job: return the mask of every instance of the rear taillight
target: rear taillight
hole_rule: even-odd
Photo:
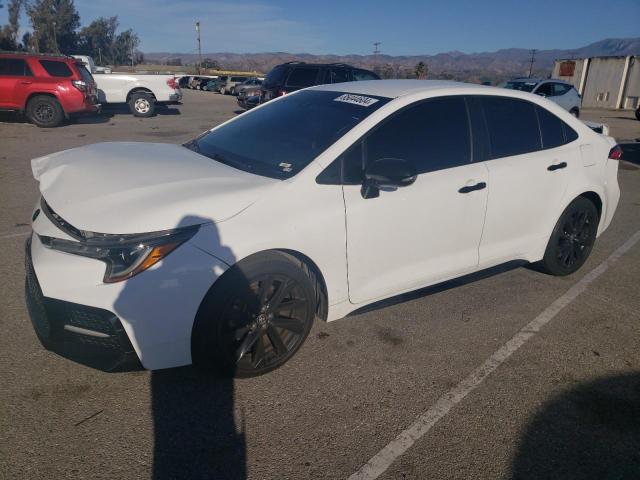
[[[283,90],[282,90],[278,92],[278,96],[283,96],[287,94],[287,92]]]
[[[85,93],[88,91],[88,87],[87,83],[81,80],[72,80],[72,85],[80,91]]]
[[[617,145],[610,150],[608,158],[612,160],[620,160],[623,154],[623,152],[622,148],[618,145]]]
[[[175,90],[175,89],[179,88],[176,82],[175,78],[169,78],[166,83],[169,87]]]

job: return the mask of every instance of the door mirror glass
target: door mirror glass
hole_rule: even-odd
[[[364,174],[364,182],[361,191],[363,198],[373,198],[378,197],[380,188],[396,188],[409,186],[414,183],[417,177],[417,171],[414,165],[404,159],[392,158],[383,158],[370,163],[366,168]]]

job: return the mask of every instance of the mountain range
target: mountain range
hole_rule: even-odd
[[[424,62],[428,68],[428,78],[447,78],[466,81],[500,81],[510,77],[528,74],[532,50],[520,48],[510,48],[490,52],[468,53],[454,51],[432,55],[393,56],[384,54],[372,55],[318,55],[303,53],[272,52],[264,53],[203,53],[202,57],[216,61],[223,69],[261,72],[266,73],[275,65],[290,61],[302,61],[310,63],[345,63],[364,68],[374,69],[388,77],[407,77],[412,75],[417,62]],[[532,73],[537,76],[548,76],[551,72],[554,59],[582,58],[596,56],[613,56],[640,55],[640,38],[626,38],[622,39],[606,39],[575,49],[536,50]],[[146,62],[165,63],[180,59],[183,65],[195,64],[198,60],[197,54],[184,53],[152,52],[144,54]]]

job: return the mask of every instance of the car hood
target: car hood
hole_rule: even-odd
[[[210,222],[221,222],[246,209],[280,181],[241,171],[208,158],[179,145],[153,143],[114,142],[95,144],[63,151],[31,160],[34,178],[39,181],[41,193],[52,210],[72,226],[90,232],[125,234],[157,231]]]

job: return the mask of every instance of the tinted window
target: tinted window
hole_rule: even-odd
[[[572,87],[569,85],[557,83],[555,83],[554,85],[553,83],[554,95],[556,96],[563,95],[569,91]]]
[[[71,70],[66,63],[58,61],[46,60],[40,60],[40,63],[48,74],[54,77],[70,77],[74,75]]]
[[[557,117],[545,109],[540,107],[536,107],[542,138],[542,145],[544,149],[553,148],[562,145],[565,143],[564,139],[563,122]]]
[[[574,141],[578,138],[578,134],[569,126],[567,124],[563,122],[562,125],[564,132],[565,140],[566,144]]]
[[[541,85],[540,85],[535,92],[536,94],[548,96],[553,96],[554,94],[553,84],[551,83],[545,83]]]
[[[246,80],[248,78],[244,77],[231,77],[230,81],[233,82],[242,82]]]
[[[528,102],[516,99],[496,97],[482,97],[482,103],[488,130],[491,153],[492,158],[505,157],[535,151],[541,149],[540,133],[534,105]]]
[[[348,70],[344,68],[336,68],[328,70],[328,79],[326,83],[337,83],[346,82],[350,81],[349,74]]]
[[[17,76],[32,76],[32,73],[28,65],[24,59],[16,59],[6,58],[4,59],[0,59],[0,75]]]
[[[538,82],[532,81],[508,81],[504,86],[504,88],[522,91],[529,92],[533,90],[537,83]]]
[[[389,101],[389,98],[372,97],[375,101],[367,106],[336,100],[347,95],[337,92],[313,91],[306,91],[285,96],[245,115],[186,144],[186,147],[211,158],[239,169],[275,178],[289,178],[299,172],[316,157],[365,118]]]
[[[88,69],[83,65],[85,64],[77,63],[76,67],[80,75],[81,79],[87,83],[93,83],[94,80],[91,74]]]
[[[401,158],[412,162],[418,171],[422,173],[460,166],[470,162],[470,144],[469,125],[465,103],[462,97],[445,97],[419,103],[403,110],[386,121],[365,138],[364,144],[367,162],[383,158]]]
[[[294,87],[306,87],[311,86],[316,84],[319,69],[310,67],[297,67],[292,70],[287,80],[287,85]]]
[[[268,74],[265,79],[264,83],[271,85],[283,82],[288,69],[286,66],[280,65],[282,66],[277,66],[272,69]]]
[[[374,73],[369,71],[357,69],[353,69],[353,80],[355,81],[378,80],[379,80],[379,77]]]

